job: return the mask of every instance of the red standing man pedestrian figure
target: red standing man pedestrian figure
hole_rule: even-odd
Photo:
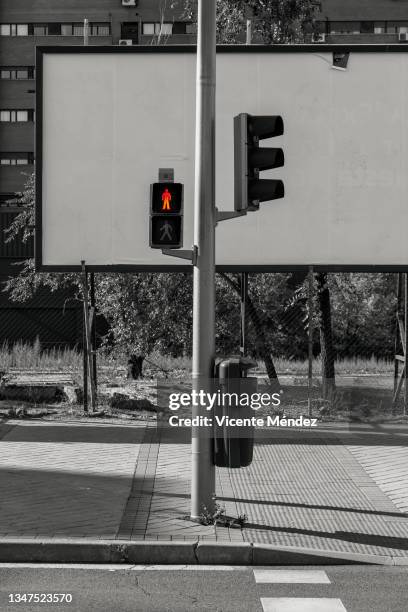
[[[167,187],[166,187],[161,197],[162,201],[162,211],[171,211],[170,200],[171,202],[172,197]]]

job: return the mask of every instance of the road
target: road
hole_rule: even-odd
[[[404,612],[408,610],[407,567],[365,566],[275,567],[261,568],[213,566],[117,566],[0,564],[0,611],[5,612],[20,610],[29,611],[68,610],[72,612],[191,612],[196,611],[231,612]],[[16,593],[59,593],[72,594],[72,603],[10,603],[10,593],[17,599]]]

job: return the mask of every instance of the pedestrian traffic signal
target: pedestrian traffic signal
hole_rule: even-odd
[[[285,132],[282,116],[253,116],[246,113],[242,113],[234,118],[234,207],[236,211],[255,210],[259,209],[259,203],[284,197],[284,183],[280,180],[259,178],[258,172],[284,166],[284,154],[282,148],[259,147],[259,141],[281,135]]]
[[[182,246],[183,212],[183,187],[182,183],[163,182],[151,184],[150,207],[150,235],[149,239],[150,247],[163,249],[166,248],[179,248]]]

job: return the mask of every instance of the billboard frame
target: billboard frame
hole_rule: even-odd
[[[168,53],[177,54],[196,53],[196,45],[132,46],[99,45],[91,46],[59,46],[36,46],[36,101],[35,144],[36,173],[35,180],[35,209],[34,258],[36,272],[59,273],[70,273],[81,272],[81,265],[43,265],[42,260],[42,242],[43,238],[42,219],[42,192],[43,146],[42,136],[43,128],[43,59],[45,54],[119,54]],[[217,53],[249,54],[270,53],[290,53],[320,52],[341,54],[354,52],[365,53],[408,53],[408,45],[396,43],[390,44],[329,44],[315,43],[313,44],[285,45],[217,45]],[[87,271],[103,273],[173,272],[184,273],[192,271],[192,265],[161,265],[113,264],[111,265],[86,265]],[[407,265],[312,265],[315,271],[338,272],[408,272],[408,262]],[[307,271],[311,265],[269,265],[221,265],[216,267],[217,272],[250,272],[254,273]]]

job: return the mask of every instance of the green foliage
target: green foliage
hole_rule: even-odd
[[[312,0],[217,0],[217,42],[225,44],[232,44],[245,41],[246,18],[251,18],[253,22],[254,39],[265,44],[288,43],[304,42],[311,39],[315,29],[316,2]],[[185,17],[194,22],[197,20],[197,0],[184,0]]]
[[[24,187],[24,191],[17,194],[17,198],[11,201],[21,207],[21,212],[15,218],[10,227],[5,230],[6,238],[6,243],[18,238],[25,242],[33,235],[33,228],[35,221],[34,213],[35,191],[35,173],[29,175]]]
[[[99,313],[104,315],[110,325],[110,334],[105,340],[105,346],[119,356],[139,352],[149,355],[154,351],[174,357],[188,357],[191,353],[192,307],[192,277],[188,274],[95,274],[97,304]],[[337,359],[356,358],[392,358],[394,349],[393,337],[395,322],[395,274],[379,274],[345,273],[327,275],[331,298],[334,348]],[[304,360],[307,356],[307,281],[304,276],[290,273],[270,274],[251,274],[249,278],[250,296],[262,322],[267,342],[273,355],[291,361]],[[23,302],[33,297],[40,287],[47,287],[52,291],[69,287],[74,298],[82,299],[79,274],[40,274],[35,271],[33,259],[22,262],[19,274],[9,279],[4,289],[14,301]],[[238,353],[240,321],[239,298],[225,279],[217,274],[216,285],[216,346],[218,355]],[[33,234],[34,214],[34,178],[30,177],[24,191],[18,199],[23,208],[8,231],[8,239],[27,239]],[[315,338],[314,353],[319,355],[319,313],[315,282],[314,317]],[[248,344],[251,355],[257,357],[255,332],[248,324]],[[236,282],[238,275],[231,275]]]
[[[341,273],[329,276],[329,283],[332,299],[332,317],[334,342],[338,358],[354,356],[392,358],[394,351],[394,343],[393,332],[395,324],[396,292],[396,275],[391,273],[376,273],[372,274],[354,273]]]
[[[243,528],[248,519],[247,515],[243,514],[235,518],[226,515],[226,508],[217,503],[215,493],[212,497],[214,509],[211,510],[204,505],[199,520],[202,525],[209,526],[211,525],[232,528],[236,527]]]
[[[105,344],[114,346],[116,351],[126,353],[133,352],[148,354],[154,350],[176,356],[191,352],[192,304],[192,280],[191,275],[179,273],[170,274],[157,273],[153,274],[96,274],[96,298],[99,312],[104,315],[112,328]]]

